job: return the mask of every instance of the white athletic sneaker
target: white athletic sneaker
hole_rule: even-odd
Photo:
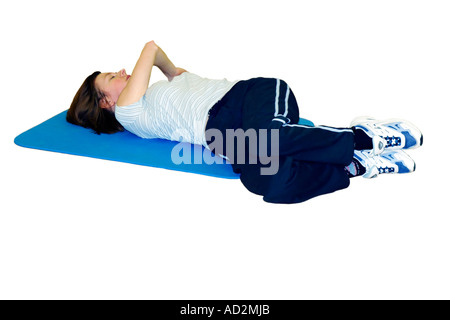
[[[382,154],[377,156],[373,156],[370,151],[366,150],[359,151],[355,149],[354,156],[365,168],[367,172],[362,176],[365,178],[376,178],[379,174],[392,173],[409,173],[415,171],[416,166],[414,160],[405,152],[401,150],[391,151],[387,151]]]
[[[376,155],[380,154],[386,150],[414,149],[417,148],[423,144],[423,136],[420,130],[414,125],[408,121],[397,119],[390,119],[381,121],[370,117],[358,117],[351,122],[350,127],[355,127],[364,130],[369,137],[372,137],[373,141],[373,154]]]

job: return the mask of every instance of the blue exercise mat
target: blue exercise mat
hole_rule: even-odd
[[[42,123],[17,136],[13,142],[18,145],[23,147],[102,159],[130,163],[140,165],[194,173],[223,178],[235,179],[240,177],[232,171],[231,165],[225,162],[222,158],[214,156],[210,151],[202,146],[159,139],[143,139],[126,131],[113,134],[105,134],[97,135],[92,130],[71,124],[66,121],[66,110]],[[314,126],[309,120],[301,119],[300,124]],[[176,161],[172,160],[172,153],[179,156],[175,157]],[[184,162],[178,164],[182,158]],[[212,162],[214,158],[214,164],[207,164]]]

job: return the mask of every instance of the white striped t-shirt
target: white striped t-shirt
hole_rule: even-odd
[[[221,99],[238,81],[231,82],[225,79],[221,80],[214,80],[203,78],[189,72],[185,72],[170,81],[165,80],[157,82],[150,86],[142,98],[136,103],[126,106],[115,106],[115,116],[125,129],[142,138],[156,138],[200,144],[206,147],[205,128],[209,109]]]

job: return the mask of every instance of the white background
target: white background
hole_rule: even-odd
[[[450,299],[450,240],[448,119],[450,102],[450,12],[447,1],[168,1],[11,1],[2,5],[1,32],[1,129],[0,299],[434,299]],[[238,180],[218,179],[199,175],[22,148],[13,144],[14,137],[68,108],[75,93],[87,75],[95,71],[117,71],[124,66],[130,74],[143,46],[154,39],[177,65],[205,77],[234,80],[262,76],[282,78],[289,83],[298,100],[302,116],[322,125],[347,126],[354,116],[371,115],[378,118],[403,117],[418,125],[424,133],[424,146],[409,153],[417,162],[417,172],[407,175],[383,176],[374,180],[354,179],[348,189],[293,205],[272,205],[246,190]],[[152,79],[164,78],[156,68]]]

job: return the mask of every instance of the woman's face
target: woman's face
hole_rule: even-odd
[[[97,89],[105,94],[106,101],[101,101],[101,106],[111,110],[114,111],[114,107],[121,93],[126,86],[130,76],[126,72],[124,68],[118,72],[114,73],[102,73],[97,76],[95,80],[95,85]]]

